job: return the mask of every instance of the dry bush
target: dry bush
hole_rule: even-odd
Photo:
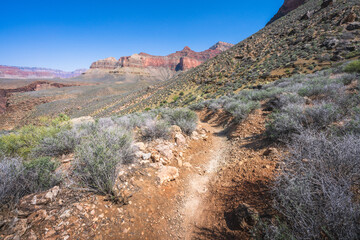
[[[102,194],[106,194],[113,195],[112,189],[116,179],[116,175],[118,168],[125,164],[132,162],[134,157],[134,149],[132,145],[132,134],[122,128],[114,126],[106,129],[100,128],[96,129],[93,133],[82,139],[81,143],[76,147],[75,152],[74,172],[76,176],[85,187],[92,189]]]
[[[352,135],[346,135],[342,137],[337,137],[327,136],[323,133],[318,133],[311,131],[306,131],[295,137],[289,147],[291,155],[285,159],[281,175],[278,178],[274,188],[275,200],[275,206],[286,219],[291,227],[292,235],[299,239],[318,239],[322,236],[326,236],[330,239],[357,239],[360,234],[360,205],[355,200],[353,189],[359,189],[360,171],[360,137]]]

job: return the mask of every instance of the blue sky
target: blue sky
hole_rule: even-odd
[[[282,4],[284,0],[235,1],[231,0],[215,1],[211,0],[203,1],[190,0],[174,1],[160,1],[156,0],[148,1],[125,1],[91,0],[29,1],[3,1],[1,5],[0,24],[0,65],[47,67],[66,70],[72,70],[80,68],[88,68],[93,61],[112,56],[117,58],[135,53],[144,52],[155,55],[166,55],[187,46],[196,51],[202,51],[219,41],[231,42],[235,44],[261,29],[277,11]]]

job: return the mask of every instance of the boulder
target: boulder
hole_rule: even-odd
[[[341,20],[340,24],[344,24],[349,23],[356,21],[357,17],[357,16],[354,12],[350,12],[348,15]]]
[[[353,22],[349,24],[348,25],[346,28],[348,31],[352,31],[355,30],[360,29],[360,22]]]
[[[270,148],[266,149],[263,153],[263,156],[268,156],[277,155],[279,154],[276,148]]]
[[[310,11],[306,11],[308,12],[304,14],[300,19],[301,20],[306,20],[310,19],[313,15],[314,14],[314,10]]]
[[[151,154],[151,158],[153,162],[158,163],[156,162],[160,162],[160,158],[161,158],[160,154],[156,151],[153,151]]]
[[[50,199],[52,201],[55,199],[58,194],[60,190],[59,186],[54,186],[53,188],[48,191],[45,195],[46,200],[47,199]]]
[[[193,131],[191,135],[191,139],[194,140],[199,140],[199,135],[197,131]]]
[[[175,141],[178,146],[182,146],[186,144],[186,138],[180,133],[176,133],[175,137]]]
[[[321,6],[322,9],[327,7],[333,5],[333,3],[336,1],[334,0],[323,0],[323,2]]]
[[[134,143],[134,146],[138,148],[137,149],[144,152],[146,150],[146,146],[145,145],[143,142],[138,142]]]
[[[174,156],[170,146],[165,144],[159,144],[161,145],[157,145],[155,148],[158,152],[169,160],[171,160]]]
[[[162,184],[166,182],[172,181],[179,177],[179,172],[177,168],[176,167],[168,166],[163,166],[157,173],[157,178],[160,184]]]
[[[150,159],[152,154],[150,153],[144,153],[142,156],[143,160],[149,160]]]
[[[144,154],[142,151],[137,151],[136,150],[135,155],[137,158],[142,158]]]
[[[329,50],[333,49],[338,45],[340,41],[338,39],[334,38],[328,38],[330,39],[326,39],[323,43],[322,46],[326,47],[327,50]]]

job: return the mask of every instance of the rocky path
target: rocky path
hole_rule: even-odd
[[[274,214],[271,204],[270,188],[272,183],[278,159],[280,155],[279,151],[274,144],[266,140],[264,136],[265,126],[265,118],[268,113],[261,110],[257,110],[242,123],[229,129],[228,134],[229,138],[226,150],[229,154],[225,156],[226,162],[219,168],[214,176],[208,184],[208,190],[202,201],[202,209],[195,222],[193,230],[186,239],[251,239],[251,228],[256,222],[256,218],[260,217],[265,218],[271,218]]]
[[[184,235],[180,235],[182,239],[191,239],[196,223],[198,222],[203,214],[204,208],[204,200],[209,188],[209,182],[214,178],[220,167],[226,163],[226,160],[229,155],[229,150],[228,141],[223,128],[214,126],[214,124],[202,123],[202,126],[210,133],[212,140],[212,145],[208,155],[201,167],[203,172],[191,174],[188,178],[185,192],[185,197],[182,208],[183,218]],[[201,159],[201,152],[190,157],[193,159],[200,157]]]
[[[197,135],[188,138],[184,147],[173,148],[174,159],[166,164],[166,168],[177,169],[174,180],[159,184],[158,173],[163,168],[161,164],[129,166],[126,175],[121,177],[129,192],[124,192],[128,198],[124,206],[107,201],[104,196],[98,196],[88,192],[76,191],[60,187],[52,198],[47,198],[48,193],[27,196],[20,203],[18,212],[8,224],[14,227],[6,232],[0,232],[0,239],[28,239],[64,239],[68,240],[77,239],[184,239],[250,239],[249,227],[252,223],[241,221],[247,217],[238,214],[238,206],[245,206],[247,210],[252,210],[263,217],[272,216],[271,201],[269,190],[275,170],[278,151],[263,138],[265,113],[259,109],[242,124],[225,129],[220,125],[228,118],[224,115],[212,116],[202,113]],[[35,196],[38,203],[33,204]]]

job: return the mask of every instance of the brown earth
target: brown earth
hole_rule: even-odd
[[[257,109],[243,124],[222,128],[223,124],[231,120],[228,116],[213,114],[202,112],[199,117],[208,122],[201,122],[199,128],[206,136],[200,139],[194,138],[188,141],[188,147],[184,148],[183,152],[174,152],[177,161],[173,161],[168,165],[177,167],[181,175],[174,181],[168,182],[161,185],[157,183],[156,175],[157,169],[153,167],[137,167],[129,166],[129,171],[124,177],[131,188],[130,192],[124,193],[124,205],[115,204],[106,200],[106,197],[96,195],[76,189],[61,188],[56,200],[48,201],[39,205],[32,205],[35,195],[30,195],[22,199],[18,207],[17,217],[19,218],[13,228],[5,227],[1,228],[0,239],[15,239],[14,230],[23,234],[21,239],[207,239],[250,239],[249,228],[241,228],[238,221],[234,217],[234,209],[241,204],[245,203],[258,211],[261,217],[271,217],[273,213],[269,191],[274,175],[278,152],[271,143],[267,142],[263,136],[265,119],[267,113]],[[63,168],[69,167],[69,159],[63,159]],[[39,202],[42,202],[43,195],[36,195]],[[6,226],[11,226],[12,219]]]
[[[0,89],[0,130],[9,130],[17,126],[25,124],[28,119],[27,118],[30,113],[32,109],[38,105],[57,100],[59,101],[59,97],[42,97],[34,98],[26,100],[20,100],[15,97],[14,98],[14,94],[19,93],[37,91],[54,88],[62,88],[67,87],[84,85],[85,84],[73,83],[72,84],[66,83],[60,83],[42,80],[38,80],[24,86],[4,89]],[[64,98],[67,96],[61,96],[60,98]]]

